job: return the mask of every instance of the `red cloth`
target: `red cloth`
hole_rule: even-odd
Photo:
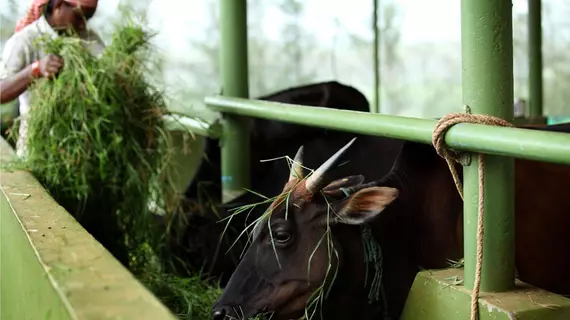
[[[32,3],[26,14],[23,18],[19,20],[16,26],[15,31],[16,32],[20,31],[22,29],[26,26],[32,23],[41,17],[43,6],[47,4],[49,0],[32,0]]]
[[[82,6],[92,8],[96,8],[98,3],[98,0],[62,0],[64,1]]]
[[[18,22],[15,29],[15,33],[19,31],[28,25],[40,18],[43,12],[43,8],[50,0],[33,0],[25,16],[21,19]],[[76,4],[87,7],[96,8],[97,6],[98,0],[62,0],[67,2]]]

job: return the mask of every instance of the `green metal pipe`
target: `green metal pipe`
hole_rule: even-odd
[[[529,101],[527,114],[531,118],[543,116],[543,77],[542,72],[543,68],[542,49],[542,37],[541,14],[541,4],[542,0],[528,0],[528,37],[529,47],[528,51],[529,63]]]
[[[212,109],[216,111],[250,117],[269,119],[277,119],[281,121],[362,134],[388,137],[430,144],[432,133],[437,121],[435,120],[351,111],[317,107],[310,107],[258,100],[253,100],[215,96],[205,97],[205,103]],[[459,150],[478,152],[488,154],[570,165],[570,134],[515,128],[508,128],[470,124],[457,124],[448,131],[445,141],[449,147]]]
[[[379,0],[373,0],[373,10],[372,25],[374,37],[373,51],[374,73],[374,102],[371,106],[371,113],[380,113],[380,103],[381,98],[380,93],[380,64],[379,41],[378,15],[379,4]]]
[[[247,0],[220,0],[220,24],[221,46],[220,54],[222,85],[222,91],[224,95],[229,96],[247,98],[249,94],[248,77],[248,70],[247,19]],[[224,114],[222,120],[223,134],[221,138],[222,186],[222,202],[229,202],[243,192],[245,188],[250,188],[250,163],[249,159],[250,153],[249,119],[231,114]]]
[[[470,107],[473,113],[486,114],[499,117],[511,121],[513,117],[513,60],[512,37],[512,0],[461,0],[462,25],[461,29],[462,41],[462,66],[463,102]],[[514,286],[514,164],[513,158],[485,155],[484,190],[485,201],[484,212],[485,219],[484,228],[483,260],[480,290],[484,292],[502,292],[508,290]],[[464,167],[464,230],[465,288],[472,289],[474,284],[477,255],[477,226],[479,189],[478,184],[478,159],[474,155],[470,165]]]
[[[167,115],[163,117],[166,124],[166,128],[171,131],[188,131],[194,134],[203,136],[211,138],[221,138],[223,130],[221,126],[217,122],[213,123],[208,123],[192,117],[176,115]]]

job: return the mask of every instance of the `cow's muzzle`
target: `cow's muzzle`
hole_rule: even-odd
[[[226,311],[224,308],[220,307],[216,308],[215,308],[212,313],[212,319],[215,320],[222,320],[226,319]]]

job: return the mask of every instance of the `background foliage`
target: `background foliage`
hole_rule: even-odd
[[[323,0],[248,0],[250,84],[250,93],[254,97],[297,85],[333,79],[354,86],[363,92],[372,103],[373,96],[373,59],[372,55],[373,35],[371,25],[372,0],[359,0],[333,3]],[[461,111],[460,0],[380,0],[381,94],[381,108],[383,113],[424,117],[439,117],[448,112]],[[101,0],[99,9],[91,24],[106,41],[110,40],[108,22],[121,18],[119,6],[127,7],[147,17],[150,26],[160,32],[154,41],[161,50],[162,70],[156,74],[169,84],[168,89],[173,98],[170,104],[171,109],[192,109],[204,115],[201,98],[220,91],[219,70],[218,0],[209,0],[185,2],[174,0]],[[570,2],[562,0],[543,0],[543,40],[545,89],[545,114],[552,116],[570,114],[566,101],[570,98],[570,54],[570,24],[567,18],[570,13]],[[515,53],[515,97],[526,98],[528,85],[527,50],[527,0],[513,0],[513,26]],[[0,12],[0,47],[12,33],[17,18],[22,16],[30,1],[5,0]]]

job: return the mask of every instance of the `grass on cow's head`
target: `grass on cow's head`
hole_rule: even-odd
[[[309,320],[313,318],[317,311],[321,311],[321,319],[322,317],[322,308],[324,301],[330,292],[336,279],[338,272],[338,266],[332,271],[332,262],[333,254],[338,261],[339,257],[333,241],[331,227],[331,216],[336,214],[326,197],[324,197],[327,202],[327,210],[326,229],[313,250],[309,258],[307,275],[310,274],[311,266],[311,262],[318,248],[325,242],[327,249],[329,262],[328,263],[323,282],[313,293],[308,300],[304,315],[298,320]],[[383,289],[382,280],[382,252],[380,246],[371,234],[371,230],[366,226],[362,226],[362,242],[365,254],[364,261],[366,264],[366,270],[365,283],[367,282],[369,273],[368,266],[371,261],[374,265],[375,271],[369,294],[369,303],[374,303],[379,301],[384,303],[384,318],[386,318],[386,300]],[[264,199],[255,203],[245,205],[232,209],[233,213],[220,221],[228,220],[224,232],[225,233],[232,219],[235,215],[247,212],[248,216],[257,205],[269,205],[277,199],[281,199],[276,205],[281,205],[285,200],[285,215],[287,220],[289,206],[288,206],[291,190],[283,192],[275,197],[268,197],[251,190],[246,190]],[[271,210],[266,210],[260,217],[246,226],[235,240],[226,253],[235,245],[244,234],[248,233],[248,244],[251,240],[253,232],[247,232],[253,229],[261,223],[266,220],[270,236],[273,240],[270,225]],[[273,161],[282,159],[286,159],[290,168],[294,160],[287,156],[262,161]],[[304,182],[315,170],[300,165],[305,169],[309,170],[309,174],[300,179],[298,183]],[[275,254],[277,261],[280,267],[279,257],[273,244],[273,250]],[[331,280],[327,287],[326,282],[329,278],[330,272],[333,272]],[[245,253],[243,250],[241,256]]]
[[[225,234],[234,216],[246,212],[247,212],[247,218],[255,208],[260,205],[269,205],[279,198],[281,200],[275,205],[277,206],[281,204],[285,201],[286,207],[286,219],[288,215],[288,206],[290,194],[291,191],[283,192],[273,197],[268,197],[247,188],[246,191],[254,194],[264,200],[254,203],[245,205],[231,209],[229,210],[234,212],[228,216],[220,220],[220,222],[227,220],[226,226],[223,232]],[[251,239],[252,233],[247,232],[251,229],[253,230],[257,225],[263,221],[267,220],[268,226],[269,227],[270,218],[272,211],[267,209],[262,215],[244,228],[226,252],[226,254],[231,250],[244,234],[249,234],[248,239],[248,244]],[[290,168],[292,167],[293,161],[289,156],[282,156],[284,157],[272,158],[274,159],[261,160],[261,162],[273,161],[282,159],[286,159]],[[279,267],[281,267],[275,246],[273,247]],[[313,170],[302,165],[303,168],[313,172]],[[271,238],[274,238],[271,232],[271,228],[269,228]],[[303,181],[308,177],[304,177],[301,181]],[[243,256],[243,250],[240,256]],[[246,246],[244,246],[245,251]]]

